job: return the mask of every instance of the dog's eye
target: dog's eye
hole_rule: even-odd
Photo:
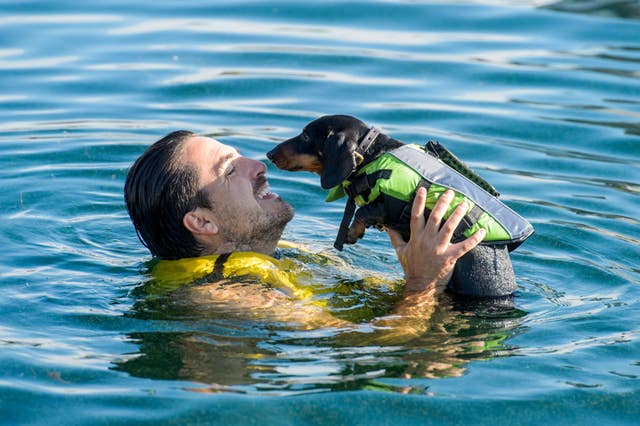
[[[309,142],[310,138],[309,137],[306,133],[302,133],[301,136],[302,141],[305,142]]]

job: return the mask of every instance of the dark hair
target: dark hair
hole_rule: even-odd
[[[183,226],[183,218],[186,213],[199,206],[210,207],[204,193],[198,189],[198,171],[188,164],[179,164],[177,160],[184,142],[190,137],[195,136],[193,132],[182,130],[172,132],[152,145],[137,159],[128,172],[125,183],[124,194],[128,212],[141,242],[150,250],[152,255],[164,259],[174,259],[199,256],[203,250],[190,231]]]

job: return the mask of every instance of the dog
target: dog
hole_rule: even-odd
[[[268,153],[267,157],[280,169],[291,171],[307,171],[319,174],[322,188],[329,189],[339,184],[352,174],[359,164],[368,164],[384,152],[402,146],[402,142],[380,134],[364,155],[357,153],[358,142],[370,131],[366,124],[354,117],[342,115],[320,117],[305,127],[301,134],[282,143]],[[374,203],[358,209],[355,219],[349,228],[346,240],[347,244],[354,244],[363,236],[367,227],[372,226],[392,225],[385,222],[381,203]],[[408,228],[399,225],[403,237],[408,240]]]
[[[405,146],[403,142],[376,131],[357,118],[345,115],[331,115],[319,118],[306,125],[300,134],[281,143],[267,153],[267,157],[278,168],[290,171],[308,171],[319,174],[322,188],[327,189],[336,187],[386,152]],[[456,292],[472,296],[500,296],[511,294],[516,288],[515,278],[506,245],[486,246],[478,245],[458,261],[450,288]],[[349,224],[350,218],[346,212],[341,229],[349,228],[344,237],[346,243],[353,244],[363,237],[366,228],[373,226],[380,228],[388,226],[399,231],[407,241],[409,237],[409,218],[406,207],[390,208],[384,194],[356,210],[353,222]],[[425,209],[425,216],[430,212]]]

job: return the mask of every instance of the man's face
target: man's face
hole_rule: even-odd
[[[270,191],[265,175],[266,167],[262,162],[241,156],[236,149],[210,138],[199,136],[193,136],[184,143],[181,160],[192,165],[197,169],[199,177],[199,188],[204,191],[210,202],[213,219],[219,230],[219,235],[236,250],[259,250],[265,242],[276,244],[285,226],[293,218],[293,208],[276,194]]]

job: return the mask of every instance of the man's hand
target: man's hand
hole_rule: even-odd
[[[411,234],[410,240],[407,244],[398,232],[391,229],[386,229],[404,271],[406,283],[405,298],[414,295],[433,296],[435,290],[443,291],[451,278],[456,261],[482,241],[486,233],[485,229],[481,229],[465,240],[454,244],[450,242],[456,228],[466,213],[466,203],[461,203],[441,227],[441,222],[454,196],[453,191],[448,190],[439,198],[425,224],[424,214],[426,195],[426,189],[421,187],[417,191],[412,208],[410,228]]]

